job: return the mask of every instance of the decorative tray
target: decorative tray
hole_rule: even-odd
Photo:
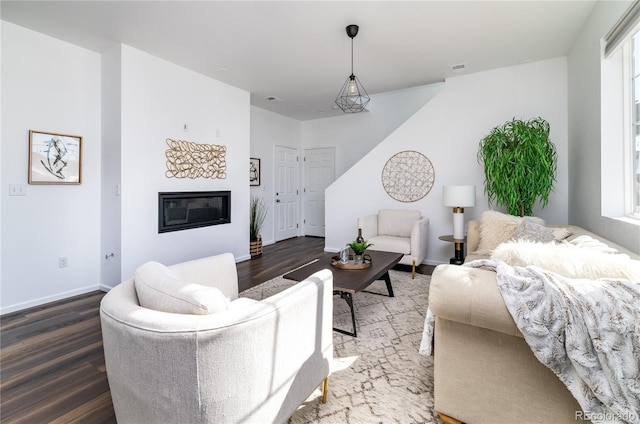
[[[331,265],[337,268],[346,269],[355,269],[353,270],[361,269],[365,269],[371,267],[372,259],[370,255],[364,253],[363,258],[363,263],[355,264],[353,255],[349,255],[349,262],[345,263],[340,262],[340,256],[333,256],[331,259]]]

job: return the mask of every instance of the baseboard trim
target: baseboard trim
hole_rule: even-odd
[[[0,308],[0,315],[2,315],[34,307],[64,299],[98,290],[106,291],[102,289],[103,285],[92,285],[43,297],[32,299],[27,301],[5,306]]]
[[[108,292],[116,286],[109,286],[104,284],[100,284],[99,286],[99,290],[104,292]]]
[[[426,259],[428,260],[423,261],[422,264],[432,265],[433,266],[437,266],[443,264],[448,264],[449,262],[438,261],[432,260]]]

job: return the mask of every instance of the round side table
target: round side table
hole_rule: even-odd
[[[450,264],[461,265],[464,261],[464,244],[467,242],[466,237],[462,239],[454,239],[453,235],[444,235],[439,237],[440,240],[454,243],[454,257],[450,258]]]

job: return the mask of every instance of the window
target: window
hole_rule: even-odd
[[[625,216],[631,218],[640,219],[640,1],[636,0],[622,17],[605,37],[603,72],[603,90],[607,90],[611,93],[620,90],[619,96],[612,95],[603,104],[607,109],[610,122],[620,122],[607,128],[610,141],[622,139],[623,145],[618,148],[610,143],[603,147],[602,158],[610,163],[617,162],[619,168],[603,167],[603,172],[620,175],[618,181],[613,177],[605,176],[602,180],[611,184],[603,184],[603,214],[611,216]],[[618,206],[611,205],[618,202]],[[607,74],[607,70],[613,70]],[[616,154],[619,159],[615,160]]]
[[[627,104],[630,108],[632,125],[630,129],[630,136],[628,140],[627,152],[629,167],[628,177],[631,190],[630,198],[631,202],[630,214],[640,217],[640,32],[635,32],[631,39],[631,92]]]

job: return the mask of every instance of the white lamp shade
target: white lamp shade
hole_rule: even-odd
[[[464,186],[443,186],[443,205],[449,207],[474,207],[476,198],[475,189],[475,185],[468,185]]]

